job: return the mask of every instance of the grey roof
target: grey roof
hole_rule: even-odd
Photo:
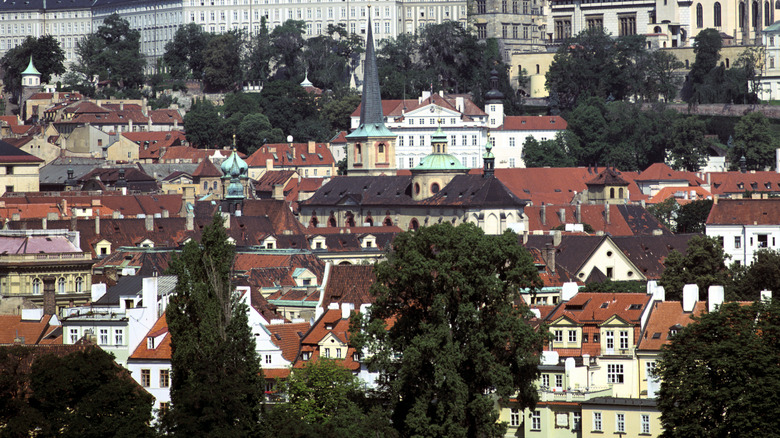
[[[120,278],[116,285],[108,289],[104,295],[93,304],[98,305],[118,305],[121,296],[141,296],[143,289],[143,281],[144,277],[140,276],[128,276]],[[158,296],[166,295],[172,292],[176,286],[177,280],[176,276],[158,276]]]
[[[181,172],[192,175],[199,165],[198,163],[138,163],[137,165],[140,170],[147,174],[152,176],[160,182],[175,172]]]
[[[65,184],[67,177],[67,169],[73,169],[74,173],[74,179],[77,179],[107,162],[103,159],[68,157],[61,157],[56,159],[39,169],[39,180],[41,184]]]
[[[92,7],[94,0],[10,0],[0,3],[0,12],[13,11],[43,10],[45,4],[45,10],[57,10],[88,9]]]

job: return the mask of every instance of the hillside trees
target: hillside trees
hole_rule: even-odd
[[[144,78],[143,70],[146,62],[140,51],[140,32],[131,28],[127,20],[123,19],[116,13],[106,18],[95,32],[77,43],[76,50],[78,57],[77,63],[73,66],[73,70],[81,75],[83,79],[89,83],[95,75],[101,80],[108,80],[113,87],[121,89],[137,88],[143,84]]]
[[[726,266],[727,257],[724,253],[720,244],[716,239],[705,236],[695,236],[689,241],[687,250],[684,255],[675,249],[671,251],[664,262],[665,269],[659,282],[665,289],[667,300],[681,300],[683,286],[687,284],[697,284],[700,291],[707,291],[710,285],[720,285],[725,286],[729,284],[731,275]]]
[[[739,170],[741,156],[745,157],[747,170],[763,170],[774,165],[775,151],[780,146],[780,142],[775,137],[770,128],[768,118],[761,112],[752,112],[740,118],[734,128],[734,146],[728,150],[728,157],[730,164],[730,170]]]
[[[41,83],[48,83],[54,75],[64,74],[66,70],[64,66],[65,54],[58,41],[52,35],[46,35],[38,38],[30,37],[25,38],[21,44],[7,51],[0,61],[0,67],[5,70],[4,83],[10,89],[16,91],[21,90],[21,74],[27,67],[32,57],[35,68],[41,73]]]
[[[487,236],[472,223],[455,226],[445,223],[398,235],[386,260],[376,265],[377,282],[371,287],[376,299],[368,317],[362,320],[362,332],[353,329],[353,342],[371,355],[370,364],[384,374],[381,381],[392,406],[393,425],[402,436],[503,436],[505,424],[497,422],[493,393],[499,398],[516,397],[521,407],[533,407],[538,396],[533,384],[538,376],[539,354],[547,337],[544,331],[536,331],[528,323],[531,314],[526,307],[514,304],[519,288],[539,288],[541,283],[530,256],[517,242],[517,236],[510,231],[498,236]],[[385,323],[391,317],[394,321],[392,327],[387,327]]]
[[[194,22],[178,28],[174,36],[173,40],[166,44],[165,49],[165,53],[163,59],[170,70],[170,74],[173,78],[180,79],[185,79],[189,77],[196,79],[202,79],[204,74],[205,65],[204,52],[210,41],[213,35],[204,31],[202,27]]]
[[[253,338],[248,322],[246,305],[240,302],[230,281],[230,271],[234,256],[234,248],[228,240],[221,215],[215,215],[211,224],[204,229],[200,243],[192,240],[186,244],[181,255],[173,257],[168,273],[177,276],[178,281],[166,313],[171,339],[172,356],[171,409],[164,419],[167,430],[176,436],[248,436],[257,428],[262,398],[262,376]]]

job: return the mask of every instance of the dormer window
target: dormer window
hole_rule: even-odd
[[[147,348],[150,349],[155,349],[155,338],[151,336],[150,336],[148,337],[147,338]]]
[[[307,361],[310,360],[311,353],[309,352],[303,352],[302,355],[302,359],[303,361]]]

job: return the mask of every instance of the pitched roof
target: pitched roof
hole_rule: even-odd
[[[51,324],[52,315],[43,315],[40,320],[23,320],[21,315],[0,315],[0,345],[7,344],[14,344],[14,340],[17,338],[23,339],[23,345],[33,345],[41,343],[44,339],[60,326]]]
[[[661,347],[669,342],[670,329],[675,325],[686,326],[692,322],[691,316],[698,316],[706,311],[706,301],[697,301],[695,305],[692,313],[684,312],[680,301],[657,301],[652,304],[651,312],[637,346],[638,350],[644,350],[659,351]]]
[[[551,322],[563,316],[579,323],[601,324],[613,316],[617,316],[629,323],[638,325],[644,308],[652,299],[651,295],[639,293],[613,293],[591,292],[579,292],[568,301],[560,303],[556,309],[545,320]]]
[[[711,185],[709,190],[714,194],[718,195],[733,194],[741,194],[746,191],[757,192],[766,192],[771,193],[780,192],[780,173],[772,171],[752,171],[744,173],[732,171],[733,172],[710,172],[709,177]]]
[[[681,187],[664,187],[660,190],[647,201],[648,204],[655,204],[660,203],[669,198],[673,197],[678,204],[683,205],[697,200],[712,199],[712,193],[703,187],[693,186],[683,186]]]
[[[572,205],[567,203],[562,205],[526,206],[524,210],[525,214],[528,219],[529,230],[541,230],[548,231],[565,224],[572,224],[581,223],[590,225],[596,231],[602,231],[614,236],[629,235],[651,235],[655,232],[661,232],[665,234],[671,234],[664,226],[641,205],[627,204],[612,205],[608,207],[604,204],[588,204]],[[610,208],[609,223],[606,217],[606,208]],[[579,223],[577,219],[577,212],[578,208],[580,216]],[[545,219],[543,224],[542,215]]]
[[[567,122],[561,116],[504,116],[504,124],[497,129],[500,130],[538,131],[560,130],[562,131],[567,128]]]
[[[296,359],[300,346],[303,335],[309,331],[311,327],[309,322],[301,323],[270,324],[265,326],[271,335],[271,341],[282,350],[282,354],[283,358],[292,363]]]
[[[348,345],[351,337],[349,328],[350,322],[349,318],[342,318],[342,314],[340,309],[327,309],[314,323],[311,328],[304,336],[301,342],[301,352],[307,352],[311,354],[310,361],[316,361],[319,357],[319,352],[318,343],[328,335],[332,334],[342,342]],[[343,366],[354,371],[360,368],[360,364],[354,361],[353,355],[354,348],[348,347],[346,357],[340,360]],[[296,368],[304,367],[304,363],[298,359],[295,364]]]
[[[126,132],[122,134],[123,136],[139,145],[139,159],[156,159],[160,157],[161,148],[167,148],[176,145],[180,145],[186,138],[183,132],[179,131],[144,131],[140,132]]]
[[[616,236],[612,237],[613,241],[633,264],[640,269],[641,273],[649,280],[654,279],[660,279],[661,275],[665,269],[664,264],[665,259],[672,250],[676,250],[683,254],[687,251],[688,243],[691,238],[695,236],[694,234],[669,234],[653,236]]]
[[[596,249],[607,239],[607,236],[562,235],[560,243],[556,248],[556,253],[555,257],[556,263],[568,271],[576,274],[582,266]],[[526,248],[535,248],[541,250],[545,249],[548,244],[552,244],[552,240],[551,236],[539,235],[530,235],[525,245]]]
[[[158,109],[149,111],[149,117],[153,124],[172,124],[175,122],[182,126],[183,122],[183,119],[179,111],[174,109]]]
[[[245,160],[249,167],[266,167],[267,160],[271,159],[274,166],[293,166],[297,167],[316,166],[331,166],[335,164],[335,160],[327,144],[325,143],[316,143],[313,152],[309,153],[309,145],[306,143],[293,143],[292,146],[287,143],[281,143],[277,144],[266,144],[259,148]]]
[[[706,222],[707,225],[776,225],[780,216],[780,199],[721,199],[713,205]]]
[[[4,141],[0,140],[0,163],[42,163],[44,160],[34,156]]]
[[[216,167],[212,161],[208,159],[203,159],[199,165],[193,173],[192,176],[196,178],[211,177],[222,177],[222,172]]]
[[[621,177],[621,173],[614,168],[607,167],[594,178],[590,180],[585,184],[590,185],[622,185],[626,186],[629,184],[626,180]]]
[[[699,186],[705,182],[693,172],[679,171],[673,169],[663,162],[658,163],[654,163],[638,175],[636,179],[638,181],[671,181],[669,180],[687,181],[690,186]]]
[[[134,352],[130,355],[129,360],[146,360],[150,359],[163,360],[171,360],[171,346],[170,342],[171,336],[169,335],[165,312],[147,333],[147,336],[152,336],[156,337],[164,334],[164,338],[153,348],[149,348],[148,343],[144,341],[140,342]]]
[[[369,291],[371,286],[376,280],[373,266],[369,265],[332,265],[322,301],[322,307],[327,309],[331,303],[349,303],[353,304],[355,309],[359,309],[361,305],[374,303],[374,298]]]

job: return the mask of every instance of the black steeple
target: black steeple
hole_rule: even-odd
[[[384,118],[382,108],[381,97],[375,51],[373,37],[370,5],[369,11],[365,58],[365,63],[361,106],[360,119],[360,125],[369,124],[384,124]]]

